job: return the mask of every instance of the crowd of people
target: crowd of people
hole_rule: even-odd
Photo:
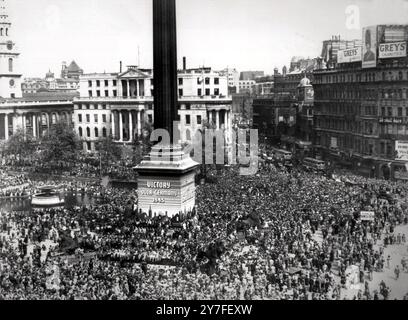
[[[406,238],[395,233],[396,226],[408,223],[407,198],[408,187],[402,184],[348,176],[341,179],[330,179],[324,176],[295,169],[289,171],[271,164],[264,164],[256,176],[239,176],[234,167],[220,171],[217,181],[197,187],[197,207],[191,212],[178,215],[172,218],[137,212],[137,192],[103,186],[103,195],[98,203],[92,205],[22,212],[0,212],[0,299],[7,299],[224,299],[285,299],[289,300],[388,299],[390,290],[384,282],[377,288],[369,285],[374,272],[382,272],[387,265],[383,247],[395,244],[406,245]],[[373,221],[362,221],[359,214],[362,210],[376,212]],[[362,285],[357,295],[347,296],[348,288],[356,284]],[[400,273],[408,271],[401,261]]]

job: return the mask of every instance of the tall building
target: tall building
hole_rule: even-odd
[[[353,168],[362,174],[389,179],[408,179],[408,174],[406,170],[408,142],[408,63],[406,47],[408,39],[408,25],[380,25],[363,29],[363,46],[356,47],[338,51],[337,61],[333,61],[333,67],[314,71],[315,107],[315,114],[316,148],[323,158]]]
[[[228,85],[229,91],[232,95],[232,93],[237,93],[239,92],[239,88],[240,74],[236,69],[232,68],[227,68],[225,69],[220,71],[220,75],[221,74],[228,77]]]
[[[12,24],[7,11],[7,4],[6,0],[0,0],[0,97],[5,98],[18,98],[22,96],[21,87],[21,80],[22,74],[19,73],[18,68],[18,61],[20,54],[12,37]]]

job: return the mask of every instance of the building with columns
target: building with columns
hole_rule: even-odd
[[[89,151],[95,151],[95,143],[101,138],[111,135],[116,142],[123,144],[132,144],[142,133],[144,127],[153,126],[154,120],[153,97],[153,70],[129,66],[126,71],[119,73],[109,73],[87,74],[80,77],[80,97],[74,100],[74,107],[73,120],[77,134],[82,138],[84,150]],[[232,129],[231,109],[232,100],[228,95],[228,78],[207,68],[179,70],[178,84],[180,125],[181,139],[184,142],[193,138],[196,131],[201,128],[207,122],[211,122],[218,128]]]
[[[25,99],[16,99],[0,100],[0,141],[8,140],[17,130],[21,130],[35,138],[42,136],[51,126],[61,121],[65,121],[70,125],[72,122],[72,105],[73,95],[67,95],[63,96],[60,94],[57,96],[56,95],[39,95],[35,98]]]
[[[22,96],[21,87],[21,79],[22,75],[18,72],[18,63],[19,53],[12,38],[12,25],[7,12],[6,0],[0,0],[0,97],[4,98],[18,98]]]

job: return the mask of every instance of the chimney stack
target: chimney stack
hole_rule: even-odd
[[[122,73],[122,61],[120,61],[120,73]]]
[[[183,57],[183,70],[184,70],[188,69],[186,67],[186,57]]]

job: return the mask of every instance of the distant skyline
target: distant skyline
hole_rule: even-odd
[[[408,24],[408,0],[337,0],[333,1],[321,0],[288,0],[284,1],[268,0],[177,0],[178,20],[178,49],[179,67],[181,67],[182,57],[187,56],[187,67],[209,66],[218,69],[229,67],[240,71],[261,70],[270,75],[277,66],[280,71],[285,64],[289,67],[292,56],[315,57],[320,55],[323,40],[330,39],[332,35],[338,35],[346,39],[361,39],[361,30],[350,30],[346,24],[346,7],[357,5],[360,11],[360,27],[377,24]],[[74,59],[86,73],[97,72],[119,72],[119,61],[123,61],[124,66],[138,64],[138,46],[140,50],[140,67],[151,68],[153,59],[152,22],[152,0],[8,0],[8,6],[13,25],[12,37],[20,51],[20,70],[24,77],[44,76],[49,69],[59,76],[62,61],[69,63]]]

